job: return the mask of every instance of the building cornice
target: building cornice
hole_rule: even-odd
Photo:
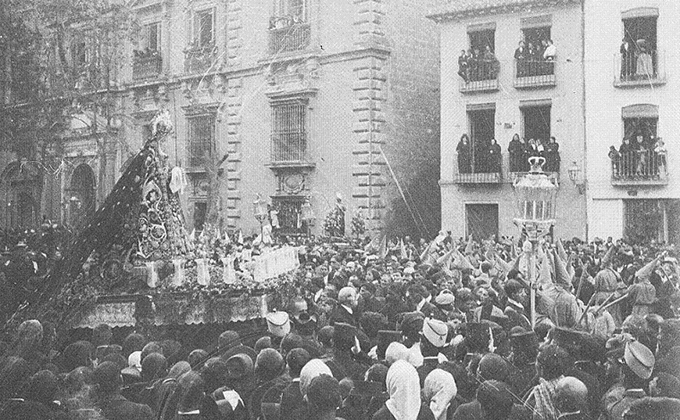
[[[528,11],[543,8],[547,8],[572,4],[579,4],[584,0],[496,0],[492,5],[486,4],[473,5],[466,7],[461,7],[458,1],[452,2],[445,6],[443,6],[429,14],[426,17],[438,23],[467,20],[483,16],[516,13]]]

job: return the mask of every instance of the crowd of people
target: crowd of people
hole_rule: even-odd
[[[517,77],[524,77],[550,75],[554,75],[554,64],[557,54],[557,50],[551,38],[543,37],[535,44],[530,41],[519,41],[518,48],[515,50],[514,57],[516,64]]]
[[[482,138],[476,140],[472,143],[468,135],[463,133],[456,148],[459,173],[496,173],[501,172],[502,162],[502,154],[500,146],[495,139],[486,140]],[[559,144],[553,135],[548,141],[532,138],[527,141],[518,134],[514,134],[508,146],[509,162],[509,172],[529,172],[528,158],[533,157],[542,157],[546,160],[542,169],[546,172],[560,172],[560,164]]]
[[[556,59],[557,51],[556,47],[551,39],[544,37],[535,43],[531,41],[520,41],[518,47],[513,54],[516,66],[516,77],[525,77],[549,75],[554,75],[554,63]],[[493,80],[497,78],[500,71],[500,62],[489,44],[482,46],[477,46],[461,50],[458,60],[458,74],[466,83],[487,80]]]
[[[490,46],[486,45],[483,52],[478,48],[471,48],[467,50],[462,50],[458,59],[458,74],[466,83],[485,80],[492,80],[496,79],[500,71],[500,63]]]
[[[367,239],[340,243],[306,242],[300,252],[300,267],[295,271],[297,296],[266,315],[266,327],[228,328],[215,338],[211,348],[197,348],[190,337],[160,335],[153,330],[133,332],[118,341],[110,325],[97,325],[85,339],[72,342],[57,337],[51,320],[27,320],[20,324],[12,340],[1,344],[5,351],[0,364],[0,419],[281,419],[409,420],[518,419],[679,419],[680,413],[680,301],[677,249],[659,244],[632,244],[622,240],[568,241],[541,241],[532,252],[532,244],[507,238],[479,241],[455,239],[443,232],[430,242],[403,239],[379,246]]]
[[[612,145],[610,148],[608,155],[612,163],[613,176],[616,178],[659,178],[666,175],[667,163],[667,150],[664,141],[658,137],[646,137],[642,135],[636,135],[632,141],[630,137],[624,137],[623,141],[618,150]]]

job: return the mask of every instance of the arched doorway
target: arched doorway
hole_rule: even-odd
[[[95,177],[94,172],[89,165],[83,163],[76,167],[71,177],[70,188],[67,189],[69,204],[69,223],[73,226],[78,226],[86,221],[94,212],[96,203],[95,196]]]

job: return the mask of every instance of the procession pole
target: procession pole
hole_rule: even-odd
[[[536,280],[535,275],[535,259],[536,255],[537,241],[531,241],[532,247],[531,253],[529,256],[529,264],[530,286],[530,300],[531,320],[531,324],[532,330],[535,330],[536,324],[536,291],[535,284]]]

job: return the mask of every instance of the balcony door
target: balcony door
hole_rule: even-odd
[[[472,173],[488,173],[492,167],[489,157],[489,148],[491,139],[495,137],[495,109],[484,109],[480,110],[468,111],[468,121],[470,132],[472,163]]]

